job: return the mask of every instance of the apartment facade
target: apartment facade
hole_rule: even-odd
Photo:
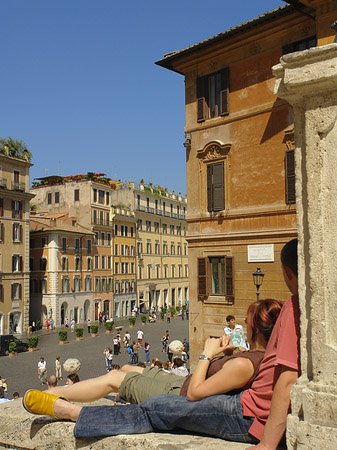
[[[286,5],[259,17],[185,49],[170,53],[156,64],[184,75],[186,104],[185,144],[187,156],[188,230],[191,312],[196,318],[190,325],[190,339],[196,343],[192,351],[193,360],[200,353],[203,340],[210,335],[222,335],[226,314],[234,314],[242,325],[249,304],[257,298],[252,274],[260,267],[265,279],[260,289],[262,299],[270,297],[285,301],[289,293],[283,281],[280,263],[280,251],[285,242],[296,236],[296,216],[294,170],[294,137],[292,109],[286,102],[274,97],[272,67],[278,63],[283,54],[333,42],[334,32],[330,27],[336,16],[336,4],[332,1],[296,1],[296,7]]]
[[[111,215],[113,222],[114,231],[113,236],[113,244],[112,248],[113,260],[114,286],[114,317],[129,316],[134,308],[137,304],[136,279],[136,220],[134,211],[126,210],[116,206],[111,206]]]
[[[54,321],[55,326],[64,325],[66,317],[70,322],[74,318],[77,324],[93,318],[93,243],[94,233],[78,224],[76,218],[70,217],[66,214],[51,214],[40,217],[36,215],[32,216],[30,222],[30,321],[45,326],[47,319]]]
[[[97,320],[100,313],[105,313],[110,317],[113,313],[113,286],[112,263],[112,248],[113,226],[110,213],[111,205],[111,185],[99,174],[91,174],[86,178],[82,175],[66,177],[53,176],[41,178],[33,187],[32,191],[35,195],[34,201],[38,213],[54,214],[59,213],[67,213],[71,216],[75,217],[80,225],[95,232],[92,247],[92,256],[93,264],[92,275],[93,303],[92,308],[93,314],[92,319]]]
[[[145,311],[162,306],[176,306],[189,300],[188,267],[188,257],[186,236],[187,232],[186,216],[187,212],[187,199],[158,187],[153,187],[151,183],[146,187],[143,182],[137,187],[133,182],[129,182],[128,187],[116,190],[112,194],[114,203],[129,205],[129,208],[135,212],[136,224],[136,260],[137,282],[137,304],[141,311]]]
[[[28,156],[17,157],[6,154],[0,154],[0,334],[13,333],[21,333],[27,330],[29,323],[29,203],[32,196],[29,192],[29,170],[31,166]]]

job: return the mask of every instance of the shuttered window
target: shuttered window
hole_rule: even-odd
[[[197,121],[201,122],[209,118],[212,118],[229,114],[229,104],[228,100],[229,96],[229,68],[227,67],[219,72],[209,75],[197,78],[196,88],[197,104]]]
[[[216,212],[221,211],[225,209],[225,197],[224,174],[224,161],[216,163],[207,165],[207,210],[210,212]]]
[[[233,258],[226,256],[217,256],[219,257],[199,258],[197,259],[198,267],[198,300],[204,300],[211,296],[222,298],[228,303],[234,303],[233,269]]]
[[[293,150],[289,150],[287,151],[286,152],[285,158],[286,186],[286,203],[289,204],[293,204],[296,202],[295,183],[295,151]]]

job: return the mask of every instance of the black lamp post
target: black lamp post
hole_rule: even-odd
[[[256,293],[257,297],[257,301],[259,301],[259,289],[263,282],[264,274],[263,272],[262,274],[260,267],[257,267],[257,270],[252,274],[253,276],[254,284],[256,287],[257,291]]]

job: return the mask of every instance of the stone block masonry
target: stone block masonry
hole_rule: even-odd
[[[61,421],[43,416],[32,415],[25,411],[22,405],[22,398],[15,401],[5,403],[0,405],[0,450],[71,450],[75,449],[88,450],[108,449],[113,450],[125,450],[129,449],[138,450],[184,450],[188,449],[195,450],[243,450],[247,448],[248,444],[233,443],[214,438],[182,434],[151,433],[138,435],[123,435],[99,439],[87,439],[75,440],[73,433],[74,423],[66,421]],[[94,405],[111,404],[109,400],[103,399],[94,403]]]

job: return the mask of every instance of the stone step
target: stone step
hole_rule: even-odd
[[[214,438],[182,434],[150,433],[139,435],[122,435],[99,439],[87,439],[75,440],[73,433],[74,423],[66,421],[60,421],[49,417],[32,415],[25,411],[22,405],[22,399],[0,404],[0,449],[23,450],[72,450],[76,449],[87,450],[107,449],[112,450],[124,450],[128,449],[139,450],[184,450],[188,449],[209,450],[245,450],[250,444],[233,443]],[[111,402],[103,399],[92,404],[111,404]]]

